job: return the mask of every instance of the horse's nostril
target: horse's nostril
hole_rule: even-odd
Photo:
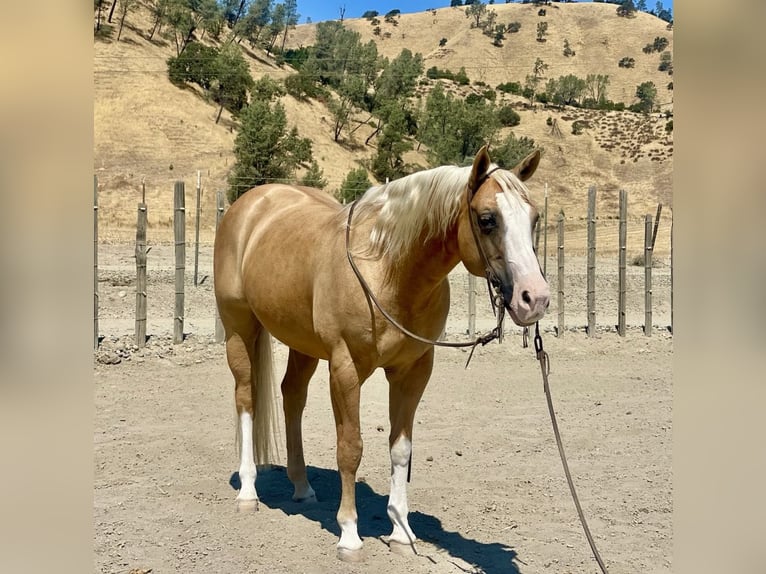
[[[531,297],[529,291],[526,291],[526,290],[522,292],[522,299],[526,304],[530,304],[531,302]]]

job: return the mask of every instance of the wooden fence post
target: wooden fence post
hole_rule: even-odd
[[[564,213],[562,209],[559,214],[558,219],[558,273],[557,277],[558,283],[558,337],[563,336],[565,330],[564,309],[564,221]]]
[[[216,198],[216,218],[215,222],[216,234],[224,213],[224,193],[218,190]],[[217,304],[215,306],[215,341],[219,343],[223,342],[225,337],[223,325],[220,316]]]
[[[652,237],[652,216],[648,213],[645,217],[645,237],[644,256],[645,278],[645,317],[644,334],[651,337],[652,331],[652,247],[651,243]]]
[[[99,344],[99,326],[98,322],[99,308],[98,266],[98,180],[96,175],[94,176],[93,216],[94,220],[94,249],[93,253],[94,265],[93,277],[94,287],[94,326],[93,339],[94,348],[98,350]]]
[[[618,318],[617,329],[619,336],[625,337],[626,327],[626,280],[627,246],[627,192],[624,190],[620,190],[619,197],[619,228],[618,279]]]
[[[175,296],[174,319],[174,343],[181,343],[183,339],[184,309],[184,286],[185,264],[185,186],[183,181],[176,181],[174,189],[174,227],[175,249]]]
[[[596,196],[596,187],[589,187],[588,196],[587,233],[587,333],[589,337],[595,337],[596,333],[596,318],[595,285],[596,249],[596,230],[595,226]]]
[[[142,201],[138,206],[137,220],[136,243],[135,252],[137,277],[136,284],[136,309],[135,340],[137,348],[144,348],[146,341],[147,299],[147,258],[146,241],[147,219],[147,205]]]
[[[657,209],[651,241],[652,251],[655,245],[656,239],[658,232],[662,210],[662,203],[659,203]]]
[[[468,291],[469,289],[468,298],[468,334],[471,339],[475,338],[476,325],[476,277],[469,272],[468,277]]]
[[[200,207],[201,199],[201,175],[199,169],[197,172],[196,205],[195,232],[195,243],[194,266],[194,286],[198,287],[198,272],[199,250],[200,213],[201,205]]]

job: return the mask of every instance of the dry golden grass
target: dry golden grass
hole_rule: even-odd
[[[202,172],[202,240],[213,239],[215,191],[226,189],[226,175],[233,162],[234,123],[225,111],[218,126],[214,123],[218,108],[192,89],[181,90],[167,80],[166,59],[176,53],[172,40],[155,37],[154,43],[147,40],[151,22],[144,8],[130,15],[120,42],[94,41],[95,98],[94,103],[94,169],[99,178],[102,229],[107,239],[126,240],[134,235],[136,204],[141,198],[141,182],[144,177],[152,237],[171,240],[173,181],[183,179],[187,187],[187,208],[192,226],[197,169]],[[572,73],[582,78],[591,72],[610,75],[608,98],[632,104],[637,84],[649,80],[655,82],[664,109],[672,109],[672,92],[664,88],[673,79],[657,69],[659,54],[643,54],[642,47],[662,35],[673,45],[673,34],[660,19],[641,13],[629,20],[616,16],[613,4],[575,3],[548,5],[546,17],[538,16],[536,6],[517,4],[494,4],[500,22],[518,21],[523,25],[517,34],[507,34],[503,48],[495,47],[480,30],[472,29],[462,7],[399,16],[397,27],[380,19],[383,32],[390,32],[389,38],[376,38],[367,19],[345,20],[346,26],[360,32],[364,41],[376,39],[379,51],[392,59],[405,47],[424,55],[426,65],[455,70],[463,65],[472,81],[482,81],[494,88],[498,83],[524,80],[539,56],[549,65],[546,79]],[[617,213],[618,189],[628,190],[632,243],[639,249],[643,213],[653,213],[659,201],[666,205],[656,251],[667,253],[672,196],[672,136],[664,133],[665,120],[655,114],[647,118],[637,114],[549,108],[523,109],[521,98],[504,96],[504,100],[518,105],[522,123],[512,130],[518,136],[530,136],[546,150],[537,174],[529,183],[534,199],[542,205],[544,187],[548,188],[550,222],[562,208],[569,219],[567,243],[577,250],[581,248],[588,186],[597,186],[599,217],[608,221],[604,234],[610,235],[611,220]],[[290,123],[297,125],[302,136],[312,139],[314,156],[329,180],[328,190],[336,189],[348,171],[373,154],[374,148],[363,144],[371,129],[365,126],[339,144],[333,141],[331,115],[320,102],[299,102],[288,96],[282,99]],[[246,49],[253,76],[286,77],[292,70],[278,67],[263,51]],[[288,36],[288,47],[312,44],[315,25],[301,25]],[[542,19],[549,23],[547,42],[536,42],[536,25]],[[412,152],[406,155],[407,162],[426,167],[425,154]],[[581,135],[572,135],[572,123],[579,118],[590,123]],[[625,55],[636,60],[635,69],[620,69],[616,63]],[[568,58],[562,54],[565,37],[577,54]],[[553,134],[547,118],[555,119],[562,135]],[[437,45],[443,37],[448,39],[443,49]],[[475,85],[462,90],[479,90]]]

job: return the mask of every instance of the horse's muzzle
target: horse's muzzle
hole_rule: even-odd
[[[520,326],[528,326],[533,324],[544,316],[550,302],[550,287],[541,275],[539,278],[533,277],[526,277],[510,285],[502,285],[501,290],[505,306],[514,322]]]

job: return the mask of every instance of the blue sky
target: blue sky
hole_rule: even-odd
[[[450,0],[298,0],[298,11],[300,15],[300,23],[306,23],[306,17],[310,17],[313,22],[317,22],[325,20],[338,19],[340,6],[345,5],[345,18],[359,18],[365,11],[376,10],[382,15],[393,9],[399,9],[402,13],[421,12],[427,9],[446,7],[450,5]],[[664,7],[673,7],[673,0],[661,0]],[[657,0],[646,0],[647,6],[653,10]],[[498,3],[504,3],[506,0],[494,0]]]

